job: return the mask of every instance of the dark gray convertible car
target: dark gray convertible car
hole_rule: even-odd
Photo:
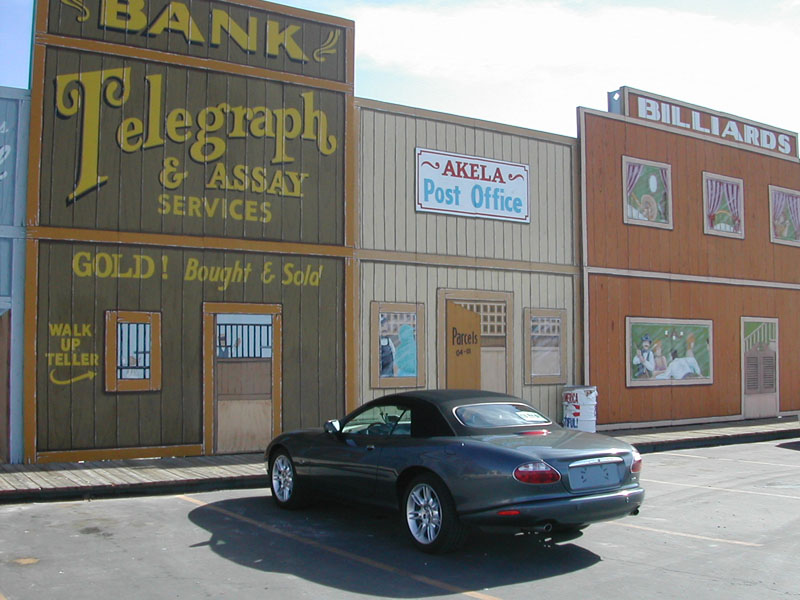
[[[410,540],[425,552],[446,552],[460,546],[470,525],[569,536],[592,523],[638,513],[644,494],[639,482],[642,460],[635,448],[619,440],[602,435],[563,429],[519,398],[485,391],[441,390],[394,394],[369,402],[341,420],[328,421],[323,428],[281,434],[272,441],[265,454],[273,498],[280,508],[298,508],[317,496],[336,496],[347,500],[375,504],[401,511]]]

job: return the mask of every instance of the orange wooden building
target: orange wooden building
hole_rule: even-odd
[[[795,268],[800,258],[800,168],[797,157],[797,134],[625,87],[610,96],[611,113],[579,109],[582,167],[585,381],[598,387],[598,429],[638,424],[666,424],[776,416],[800,411],[800,372],[793,367],[800,348],[800,272]]]

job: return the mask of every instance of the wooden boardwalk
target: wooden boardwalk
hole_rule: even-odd
[[[178,493],[185,491],[205,491],[224,488],[267,487],[268,483],[262,453],[251,454],[174,458],[91,461],[75,463],[49,463],[33,465],[15,464],[0,464],[0,503],[36,500],[49,500],[139,494]]]
[[[0,504],[6,503],[172,493],[181,493],[239,488],[265,488],[269,486],[262,453],[176,458],[143,459],[24,465],[0,464]],[[784,439],[800,439],[800,422],[796,415],[783,418],[700,425],[631,430],[602,431],[635,445],[643,453],[678,449]]]

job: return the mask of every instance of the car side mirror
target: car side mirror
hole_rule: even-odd
[[[327,433],[337,435],[341,432],[341,427],[340,423],[337,419],[333,419],[326,422],[324,426],[324,431]]]

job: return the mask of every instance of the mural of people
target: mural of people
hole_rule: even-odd
[[[695,385],[713,383],[713,351],[712,347],[713,335],[711,321],[698,320],[628,317],[626,339],[628,347],[627,370],[626,376],[628,386],[657,386],[679,384]]]
[[[380,377],[397,377],[396,346],[393,336],[390,329],[390,315],[387,313],[380,313],[380,326],[379,345]]]
[[[695,341],[694,337],[690,334],[687,340],[687,347],[686,356],[682,357],[678,356],[677,350],[671,351],[671,359],[665,371],[655,376],[656,379],[684,379],[692,377],[702,377],[702,372],[700,366],[695,358],[693,349]]]
[[[396,352],[395,346],[390,336],[380,336],[380,373],[381,377],[393,377],[397,375]]]
[[[656,340],[653,345],[654,359],[654,375],[657,375],[667,370],[668,364],[667,357],[663,355],[663,344],[662,340]]]
[[[652,340],[649,334],[644,334],[641,339],[640,348],[637,349],[636,354],[632,361],[636,368],[634,376],[638,378],[651,377],[655,368],[655,358],[653,350],[651,348]]]

